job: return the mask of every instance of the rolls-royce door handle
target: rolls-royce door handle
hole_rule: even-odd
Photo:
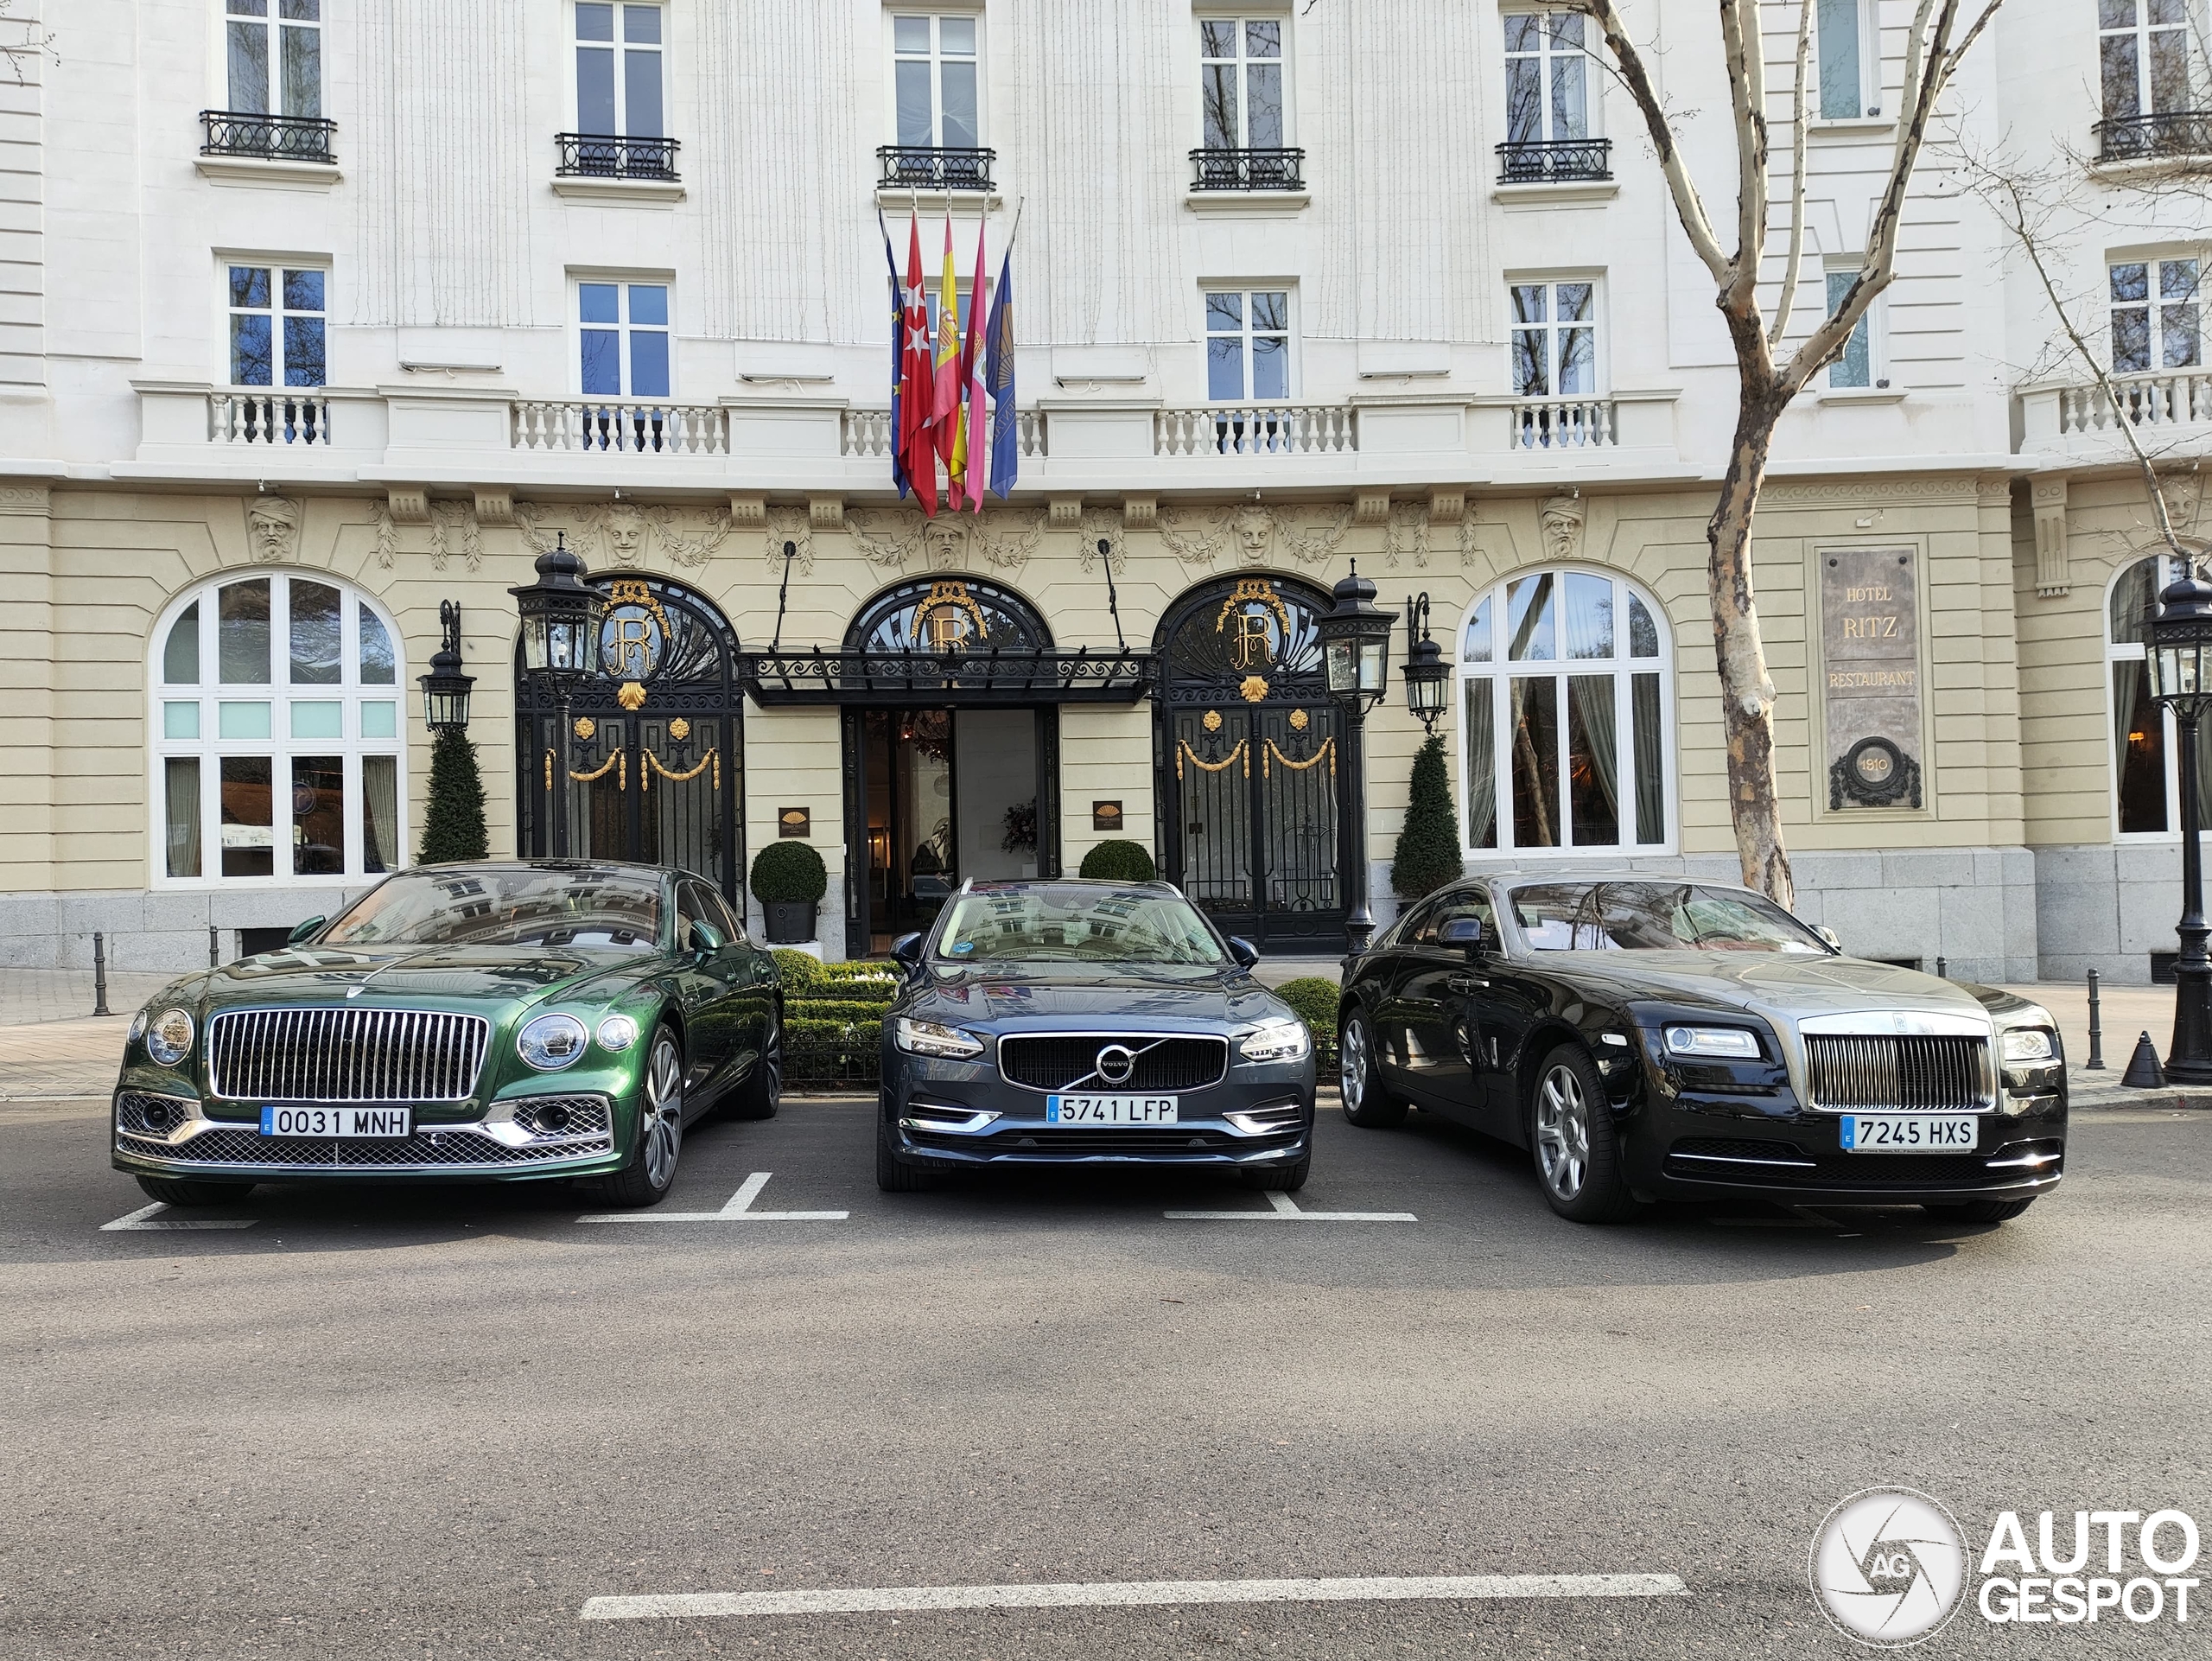
[[[1465,973],[1456,973],[1448,977],[1446,983],[1448,990],[1456,993],[1465,994],[1488,989],[1491,983],[1489,980]]]

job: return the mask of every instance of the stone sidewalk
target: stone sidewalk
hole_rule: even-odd
[[[91,970],[12,968],[0,968],[0,1030],[36,1023],[73,1021],[90,1017],[95,1007],[95,977]],[[107,1006],[110,1011],[128,1016],[176,976],[160,972],[111,972],[107,977]]]

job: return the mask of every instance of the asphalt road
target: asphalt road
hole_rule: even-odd
[[[1995,1230],[1937,1225],[1916,1213],[1683,1208],[1605,1231],[1554,1220],[1516,1154],[1418,1116],[1402,1131],[1361,1132],[1325,1111],[1305,1211],[1411,1212],[1414,1223],[1167,1219],[1166,1209],[1269,1210],[1265,1197],[1202,1183],[1037,1177],[905,1197],[875,1192],[867,1105],[791,1103],[777,1121],[695,1130],[670,1211],[717,1212],[754,1172],[772,1173],[752,1208],[847,1210],[845,1220],[585,1223],[591,1203],[562,1187],[261,1189],[219,1230],[102,1230],[147,1203],[106,1161],[99,1104],[48,1100],[0,1106],[0,1657],[982,1657],[1818,1656],[1856,1654],[1817,1613],[1805,1585],[1809,1537],[1832,1505],[1870,1484],[1909,1483],[1945,1500],[1978,1545],[1999,1509],[2183,1506],[2211,1524],[2212,1116],[2096,1114],[2077,1125],[2069,1181],[2019,1221]],[[1015,1582],[1527,1574],[1675,1574],[1688,1595],[1600,1600],[1285,1603],[583,1621],[594,1596]],[[1968,1613],[1924,1655],[2202,1654],[2202,1625],[1992,1629]]]

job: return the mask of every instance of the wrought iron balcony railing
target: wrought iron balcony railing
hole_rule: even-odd
[[[2097,122],[2093,129],[2098,142],[2098,161],[2107,162],[2190,157],[2212,158],[2212,111],[2166,111]]]
[[[1252,149],[1201,149],[1189,152],[1194,172],[1193,190],[1256,191],[1304,189],[1302,169],[1305,151],[1299,148]]]
[[[1496,146],[1500,162],[1499,182],[1503,184],[1540,184],[1610,181],[1610,139],[1585,138],[1567,140],[1507,142]]]
[[[679,141],[665,137],[563,133],[556,135],[560,154],[556,176],[646,180],[657,182],[676,182],[680,180],[676,163]]]
[[[880,188],[937,191],[988,191],[993,188],[991,172],[996,152],[991,150],[883,145],[878,149]]]
[[[331,163],[335,160],[333,148],[336,123],[327,118],[203,110],[203,155]]]

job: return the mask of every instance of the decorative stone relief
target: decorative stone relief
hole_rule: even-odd
[[[764,515],[766,521],[763,546],[767,568],[780,577],[785,567],[785,550],[787,544],[792,548],[791,563],[802,576],[812,574],[815,560],[809,516],[794,509],[784,508]]]
[[[394,564],[399,542],[397,525],[386,502],[378,501],[373,508],[374,556],[380,569],[391,570]]]
[[[1047,513],[1039,512],[1026,529],[1016,530],[1007,524],[1008,516],[996,513],[978,520],[968,514],[950,513],[928,519],[919,515],[848,514],[846,526],[873,563],[904,572],[911,565],[927,570],[973,570],[978,560],[1001,570],[1020,570],[1037,550],[1047,522]]]
[[[721,506],[707,512],[703,529],[694,535],[683,529],[681,511],[666,506],[645,509],[645,515],[671,563],[677,566],[695,570],[705,566],[734,530],[728,510]]]
[[[300,502],[273,494],[260,496],[247,505],[245,511],[250,556],[259,563],[289,563],[296,558],[302,513]]]
[[[2067,595],[2070,586],[2068,512],[2069,480],[2060,478],[2035,480],[2031,490],[2038,596],[2053,597]]]
[[[480,568],[482,555],[480,530],[470,506],[455,502],[435,502],[430,503],[429,551],[433,569],[446,570],[450,555],[449,533],[459,531],[462,557],[467,569],[473,572]]]
[[[1586,507],[1579,498],[1559,497],[1544,503],[1539,515],[1545,557],[1551,561],[1569,562],[1581,558]]]
[[[569,545],[594,570],[608,565],[634,570],[642,566],[657,545],[661,557],[672,565],[696,570],[704,566],[732,533],[732,512],[724,506],[704,511],[664,506],[641,507],[626,500],[570,506],[518,501],[513,504],[513,518],[531,550],[541,554],[554,547],[556,530],[565,533]]]
[[[479,488],[474,493],[474,508],[476,522],[480,526],[511,526],[513,523],[513,500],[510,491]]]
[[[1079,568],[1087,573],[1095,568],[1103,552],[1109,571],[1116,576],[1126,572],[1127,558],[1124,519],[1109,509],[1095,509],[1081,514],[1077,525]]]
[[[1264,504],[1255,502],[1207,512],[1162,511],[1158,520],[1160,534],[1173,552],[1186,564],[1210,569],[1225,555],[1235,566],[1262,567],[1276,562],[1278,548],[1302,564],[1318,567],[1332,556],[1353,521],[1356,508],[1351,504],[1315,510],[1309,523],[1302,512],[1297,520]]]
[[[1384,564],[1393,568],[1408,560],[1416,568],[1426,568],[1428,563],[1428,538],[1429,519],[1427,505],[1416,500],[1393,505],[1385,525]]]

